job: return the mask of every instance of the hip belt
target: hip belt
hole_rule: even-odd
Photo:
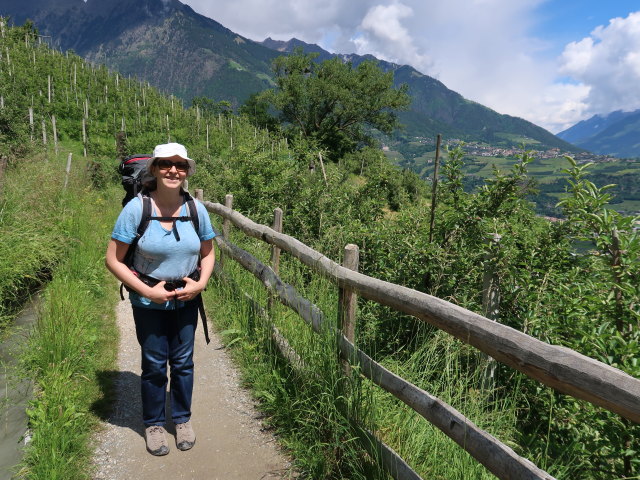
[[[197,302],[198,308],[202,322],[206,343],[210,343],[206,314],[201,294],[199,293],[192,301]],[[145,284],[151,287],[154,287],[162,281],[153,277],[140,273],[132,268],[131,271]],[[186,287],[186,281],[181,279],[166,281],[164,289],[168,291],[175,291],[175,290]],[[200,280],[200,269],[197,268],[191,273],[187,277],[195,281]],[[136,291],[123,284],[121,284],[120,293],[121,299],[124,301],[123,288],[129,292]],[[176,313],[178,310],[176,307]]]

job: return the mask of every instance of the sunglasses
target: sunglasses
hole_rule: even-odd
[[[173,167],[175,167],[177,171],[186,172],[189,170],[189,164],[186,162],[177,162],[175,163],[169,160],[163,159],[159,159],[154,163],[159,169],[164,170],[169,170]]]

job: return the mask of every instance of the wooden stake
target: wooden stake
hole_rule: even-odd
[[[29,114],[30,134],[30,139],[33,143],[34,137],[34,120],[33,107],[29,107]]]
[[[320,160],[321,168],[325,185],[326,186],[328,187],[328,185],[326,173],[324,165],[323,158],[321,152],[318,152],[319,162]]]
[[[83,116],[82,123],[82,129],[83,149],[83,155],[85,159],[87,156],[87,135],[86,124],[86,120]]]
[[[271,248],[271,267],[275,275],[279,275],[279,270],[281,250],[278,246],[272,245]],[[283,225],[283,211],[279,208],[275,208],[274,213],[273,230],[279,233],[282,233]],[[272,313],[274,304],[274,299],[272,295],[269,295],[267,302],[267,309],[270,314]]]
[[[343,287],[339,289],[338,315],[340,328],[343,334],[355,346],[356,313],[357,303],[357,294],[351,289]],[[359,249],[357,245],[353,244],[347,244],[344,250],[344,256],[343,265],[344,267],[357,272],[359,267]],[[343,361],[343,368],[347,376],[351,376],[351,369],[348,362]]]
[[[499,317],[499,305],[500,301],[499,280],[495,267],[496,257],[496,251],[498,247],[502,236],[496,233],[488,234],[489,243],[487,252],[484,257],[485,262],[483,278],[482,306],[483,316],[492,320],[497,321]],[[483,353],[481,355],[488,363],[483,378],[483,388],[488,391],[494,389],[497,365],[494,359]]]
[[[57,135],[56,120],[55,115],[51,115],[52,131],[53,129],[54,147],[55,153],[57,156],[58,152],[58,140]]]
[[[64,188],[66,189],[68,184],[69,174],[70,176],[71,166],[72,154],[71,151],[68,155],[68,157],[66,167],[66,174],[64,184]]]

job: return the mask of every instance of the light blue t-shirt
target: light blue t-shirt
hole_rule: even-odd
[[[209,240],[215,237],[208,213],[203,205],[195,199],[199,221],[199,232],[196,232],[191,221],[176,221],[175,224],[180,238],[178,242],[173,231],[164,228],[158,220],[151,220],[145,232],[139,241],[133,259],[133,266],[138,272],[160,280],[180,280],[190,274],[196,269],[201,245],[201,241]],[[139,198],[135,197],[125,205],[118,218],[111,236],[115,240],[130,244],[136,236],[138,226],[142,217],[142,203]],[[132,305],[148,308],[167,310],[181,307],[183,302],[170,301],[164,304],[158,304],[131,291],[129,295]],[[188,207],[186,203],[181,207],[180,216],[189,216]],[[154,208],[151,216],[159,216]]]

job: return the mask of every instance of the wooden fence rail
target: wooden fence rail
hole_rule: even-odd
[[[294,238],[253,222],[237,212],[216,203],[204,202],[208,210],[230,221],[246,235],[260,239],[289,253],[305,264],[341,287],[347,287],[364,297],[421,319],[488,354],[495,359],[559,391],[600,406],[618,414],[636,423],[640,423],[640,380],[625,373],[567,348],[548,344],[509,327],[490,320],[480,315],[440,299],[412,289],[369,277],[341,266]]]
[[[362,374],[412,408],[453,440],[499,478],[530,480],[538,479],[553,480],[552,476],[537,467],[531,462],[519,456],[510,448],[480,428],[451,406],[389,371],[358,349],[340,332],[336,331],[340,354],[342,358],[352,364],[359,365]],[[293,310],[318,333],[329,327],[321,310],[314,304],[297,293],[294,287],[283,282],[270,268],[255,257],[228,241],[223,237],[216,237],[216,243],[226,256],[236,261],[246,270],[254,275],[280,302]],[[415,479],[420,478],[411,468],[388,447],[376,439],[377,450],[380,454],[383,465],[398,479]],[[369,441],[374,441],[375,437],[368,435]]]

